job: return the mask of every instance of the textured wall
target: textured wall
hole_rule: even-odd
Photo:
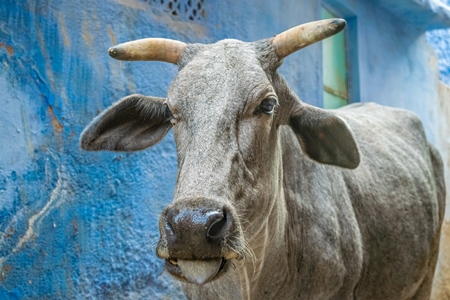
[[[439,88],[442,126],[440,126],[439,135],[441,136],[440,143],[446,149],[440,153],[443,156],[444,162],[447,166],[446,187],[447,185],[447,213],[446,218],[442,226],[439,259],[435,275],[435,280],[433,284],[433,295],[431,299],[435,300],[450,299],[450,213],[449,215],[450,197],[449,189],[450,185],[449,175],[450,158],[449,154],[450,150],[450,140],[447,138],[450,137],[450,87],[440,82]]]
[[[438,30],[434,30],[427,32],[427,39],[430,44],[435,50],[439,58],[439,62],[440,80],[446,84],[450,86],[450,29],[440,29]]]
[[[431,46],[435,49],[439,59],[440,80],[445,84],[440,84],[441,104],[441,119],[440,133],[442,148],[441,152],[444,154],[444,161],[447,166],[447,174],[446,178],[447,190],[447,205],[446,220],[443,225],[439,263],[436,272],[437,279],[434,286],[432,299],[450,299],[450,199],[450,138],[450,49],[450,29],[440,29],[427,32],[427,39]],[[442,0],[445,4],[450,5],[450,0]]]
[[[431,30],[427,32],[427,37],[428,41],[436,51],[439,58],[439,63],[440,77],[441,81],[450,86],[450,29],[439,29],[437,30]],[[450,0],[441,0],[444,4],[449,6],[450,10]]]

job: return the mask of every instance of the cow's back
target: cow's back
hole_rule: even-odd
[[[434,267],[438,244],[440,225],[443,217],[445,192],[443,181],[442,163],[438,153],[428,145],[420,119],[404,110],[385,107],[370,103],[351,105],[335,111],[350,125],[361,151],[361,164],[354,170],[347,170],[336,167],[322,165],[293,154],[291,133],[284,134],[285,185],[303,191],[294,195],[286,194],[288,205],[299,207],[299,221],[292,220],[292,228],[301,227],[299,231],[303,269],[308,270],[307,265],[321,259],[326,254],[341,263],[334,263],[329,270],[342,279],[333,283],[337,286],[334,291],[330,289],[322,298],[345,299],[352,293],[356,299],[407,299],[413,296]],[[317,284],[317,291],[326,284],[325,265],[322,271],[316,271],[320,267],[314,267],[315,274],[304,274],[302,278],[324,278],[323,282]],[[299,167],[295,179],[285,176],[293,172],[294,160]],[[312,226],[307,220],[310,214],[319,216],[308,221],[322,224]],[[321,246],[304,247],[309,244]],[[312,211],[304,214],[304,209]],[[324,244],[328,244],[322,249],[318,250]],[[309,261],[304,258],[315,257]]]

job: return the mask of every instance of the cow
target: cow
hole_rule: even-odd
[[[441,223],[443,219],[445,191],[443,166],[439,153],[428,143],[420,120],[412,113],[402,109],[385,107],[372,103],[357,103],[335,110],[325,110],[302,102],[277,71],[284,58],[300,49],[337,33],[346,26],[343,19],[327,19],[303,24],[270,38],[253,42],[225,39],[212,44],[189,44],[164,38],[150,38],[123,43],[109,49],[110,57],[123,60],[154,60],[178,64],[179,71],[168,90],[166,99],[135,94],[123,98],[96,117],[81,134],[80,145],[84,150],[139,151],[156,144],[173,128],[177,152],[178,170],[173,202],[162,211],[159,224],[160,238],[156,248],[156,255],[165,261],[165,270],[182,283],[183,291],[189,299],[353,299],[376,300],[429,299],[438,254]]]

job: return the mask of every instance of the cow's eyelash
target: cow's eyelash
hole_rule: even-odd
[[[273,115],[277,106],[279,106],[278,101],[278,100],[275,96],[271,95],[263,99],[255,110],[254,113],[256,115],[263,113],[269,115]]]

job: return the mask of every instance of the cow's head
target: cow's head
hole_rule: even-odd
[[[235,40],[223,40],[213,44],[190,44],[164,39],[145,39],[118,45],[109,50],[112,57],[125,60],[158,60],[179,64],[179,72],[169,89],[167,99],[137,95],[132,95],[124,98],[98,116],[82,133],[81,147],[88,150],[137,151],[152,146],[161,140],[171,127],[174,131],[179,166],[174,201],[163,211],[160,221],[161,237],[157,247],[157,256],[166,259],[166,269],[177,278],[200,284],[213,280],[228,269],[228,261],[243,258],[251,251],[247,246],[273,214],[282,190],[282,172],[279,127],[285,125],[290,126],[296,134],[304,153],[317,162],[354,169],[359,163],[358,150],[348,126],[342,119],[329,112],[303,103],[286,85],[284,80],[276,71],[286,56],[306,46],[339,32],[345,25],[345,20],[333,19],[301,25],[269,39],[248,43]]]

